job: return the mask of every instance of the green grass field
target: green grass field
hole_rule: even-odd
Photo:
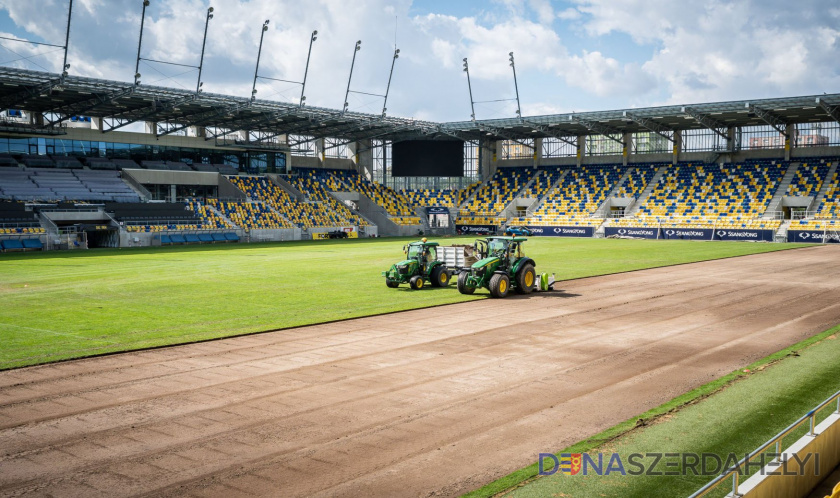
[[[557,453],[603,453],[605,463],[614,451],[625,461],[632,453],[714,453],[725,459],[728,453],[740,454],[739,459],[768,440],[840,389],[840,341],[837,337],[840,327],[835,327],[680,397],[642,416],[647,417],[658,415],[652,424],[632,430],[635,419]],[[494,496],[508,488],[514,488],[504,495],[517,498],[598,496],[657,497],[688,496],[711,480],[714,476],[695,475],[679,476],[654,475],[632,476],[614,472],[609,475],[565,475],[561,473],[532,479],[523,485],[516,484],[537,473],[536,464],[467,495],[471,497]],[[788,447],[808,431],[807,422],[784,439],[783,448]],[[731,490],[731,478],[719,485],[710,496],[721,497]],[[818,423],[835,410],[836,405],[829,405],[817,415]],[[680,469],[664,468],[664,458],[656,469],[661,472]],[[653,457],[639,460],[646,465],[652,465]],[[537,453],[557,450],[535,448],[535,459]],[[820,472],[828,475],[832,470],[824,468]],[[680,457],[672,458],[667,461],[678,462]],[[615,438],[618,431],[626,433]],[[554,467],[549,459],[547,468]],[[702,397],[693,404],[685,404]]]
[[[455,287],[417,291],[387,289],[379,273],[401,258],[404,239],[372,239],[362,240],[295,242],[291,243],[108,250],[66,253],[0,254],[0,369],[119,351],[174,344],[485,298],[485,290],[470,296],[460,295]],[[532,238],[525,247],[541,272],[554,272],[560,280],[787,249],[802,245],[710,242]],[[442,243],[472,243],[472,238],[453,238]]]

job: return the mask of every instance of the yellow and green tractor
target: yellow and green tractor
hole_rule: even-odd
[[[403,249],[406,255],[406,259],[391,266],[390,270],[382,272],[382,276],[384,276],[387,287],[396,289],[400,284],[408,283],[411,289],[418,290],[430,285],[434,287],[447,287],[450,282],[450,274],[445,264],[437,259],[437,251],[439,244],[435,242],[428,242],[424,237],[421,241],[409,243]]]
[[[476,240],[474,247],[474,253],[480,259],[468,268],[463,268],[458,276],[457,283],[458,290],[463,294],[473,294],[477,288],[485,288],[489,290],[492,297],[499,298],[506,297],[511,289],[520,294],[528,294],[535,289],[537,275],[535,269],[535,262],[524,255],[522,245],[528,240],[522,237],[512,236],[497,236]]]

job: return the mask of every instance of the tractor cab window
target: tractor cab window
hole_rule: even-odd
[[[420,245],[410,245],[408,249],[408,256],[407,254],[408,259],[416,259],[420,257],[423,253],[424,248]]]
[[[502,239],[490,239],[488,246],[488,255],[494,257],[503,257],[507,248],[507,241]]]

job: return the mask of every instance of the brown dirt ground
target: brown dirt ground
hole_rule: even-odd
[[[450,496],[469,491],[535,461],[539,452],[556,451],[769,354],[840,323],[840,247],[817,247],[563,282],[561,292],[467,303],[229,339],[0,372],[0,495],[119,496]]]

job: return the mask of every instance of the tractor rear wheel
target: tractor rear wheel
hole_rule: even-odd
[[[469,272],[463,272],[459,274],[457,281],[457,287],[460,293],[470,295],[474,293],[476,287],[471,287],[467,285],[467,279],[469,276]]]
[[[412,289],[417,290],[421,289],[425,286],[425,281],[422,276],[417,275],[413,277],[412,277],[409,282]]]
[[[395,288],[399,287],[399,282],[392,280],[386,278],[386,286],[389,288]]]
[[[450,277],[447,271],[442,265],[437,265],[432,271],[430,277],[430,281],[432,286],[437,287],[444,287],[448,286],[450,281]]]
[[[502,298],[506,297],[510,289],[510,278],[505,274],[494,274],[491,278],[489,284],[489,289],[492,297],[498,298]]]
[[[516,281],[517,285],[516,292],[522,294],[527,294],[533,291],[534,285],[536,281],[536,273],[533,265],[529,264],[525,264],[516,275]]]

